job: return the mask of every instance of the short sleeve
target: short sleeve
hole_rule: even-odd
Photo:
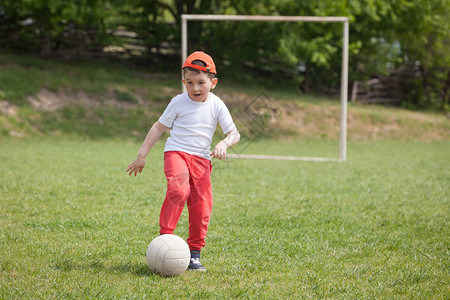
[[[237,128],[236,127],[234,123],[231,115],[228,109],[225,104],[221,99],[219,102],[219,107],[218,122],[221,127],[224,134],[225,134],[232,131]]]
[[[158,121],[163,125],[168,128],[172,128],[173,123],[175,120],[177,116],[177,99],[175,96],[168,105]]]

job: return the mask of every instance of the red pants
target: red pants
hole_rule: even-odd
[[[174,151],[170,151],[164,153],[164,170],[167,180],[167,190],[165,199],[161,209],[160,220],[160,234],[173,234],[183,210],[185,203],[187,202],[189,217],[189,235],[187,242],[191,250],[201,250],[205,245],[205,241],[212,208],[212,201],[213,203],[211,180],[210,181],[212,166],[209,160],[182,152]]]

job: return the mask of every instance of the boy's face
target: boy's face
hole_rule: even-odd
[[[202,102],[206,101],[210,90],[214,89],[218,81],[217,77],[212,79],[205,73],[201,72],[199,73],[188,70],[185,69],[183,82],[185,85],[190,98],[197,102]]]

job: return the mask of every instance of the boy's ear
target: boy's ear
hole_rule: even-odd
[[[218,82],[218,78],[213,78],[212,81],[211,89],[214,89],[216,86]]]

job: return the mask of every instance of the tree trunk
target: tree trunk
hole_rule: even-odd
[[[46,34],[42,39],[41,47],[40,51],[40,55],[43,57],[49,57],[51,54],[51,45],[52,39],[51,34]]]
[[[450,72],[447,72],[447,78],[443,88],[443,92],[441,102],[441,110],[444,111],[445,111],[445,106],[448,100],[448,90],[450,83]]]

